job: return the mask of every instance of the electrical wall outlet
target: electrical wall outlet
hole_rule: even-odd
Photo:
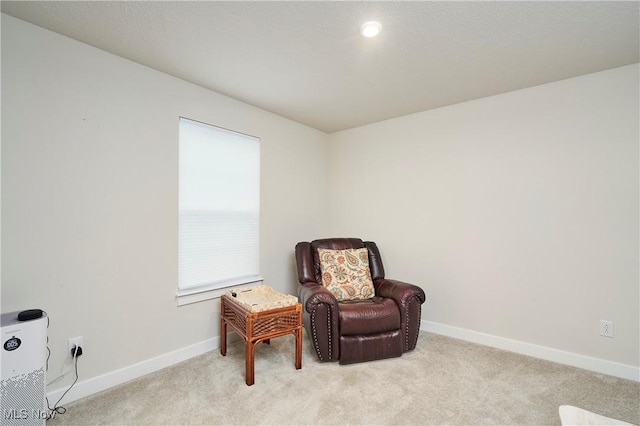
[[[614,325],[613,321],[604,320],[600,320],[600,335],[602,336],[614,338]]]
[[[70,353],[74,346],[81,347],[82,347],[84,351],[83,338],[84,337],[80,336],[79,337],[69,338],[68,341],[68,352]]]

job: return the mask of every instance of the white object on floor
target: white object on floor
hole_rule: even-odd
[[[568,405],[563,405],[559,407],[559,413],[561,420],[562,426],[575,425],[621,425],[628,425],[633,426],[632,424],[619,420],[610,418],[576,407]]]

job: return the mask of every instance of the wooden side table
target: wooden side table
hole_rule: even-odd
[[[255,312],[237,298],[224,293],[221,297],[221,343],[220,352],[222,356],[226,356],[227,330],[227,325],[231,326],[243,339],[245,343],[246,384],[250,386],[254,384],[254,369],[255,349],[256,345],[262,342],[269,343],[270,339],[294,333],[296,339],[295,360],[295,368],[300,369],[302,365],[302,305],[298,303],[288,306],[267,309]]]

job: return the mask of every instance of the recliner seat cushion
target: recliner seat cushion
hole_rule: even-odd
[[[393,299],[376,296],[370,299],[355,301],[339,302],[340,335],[363,335],[387,332],[400,329],[401,325],[400,311],[397,305]]]

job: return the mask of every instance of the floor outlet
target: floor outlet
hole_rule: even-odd
[[[614,338],[614,326],[613,321],[600,320],[600,335],[602,336]]]

